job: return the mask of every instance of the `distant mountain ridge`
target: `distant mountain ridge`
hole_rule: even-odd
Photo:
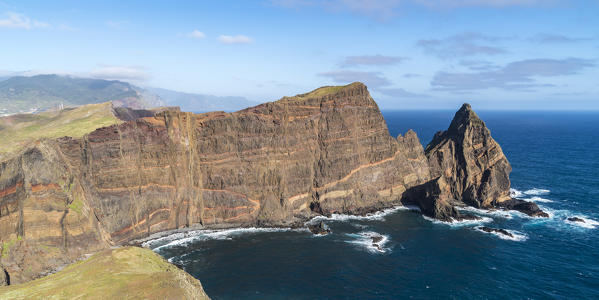
[[[158,96],[165,101],[166,105],[171,106],[179,106],[184,111],[194,112],[198,113],[200,112],[221,111],[232,112],[260,104],[243,97],[235,96],[218,96],[203,94],[198,94],[181,92],[159,88],[147,88],[148,91]]]
[[[142,89],[123,81],[73,77],[51,74],[50,75],[22,76],[11,77],[0,81],[0,115],[28,112],[35,112],[48,110],[62,105],[67,106],[76,106],[111,101],[117,106],[124,106],[137,109],[155,107],[163,104],[159,97],[148,93]]]
[[[233,96],[218,96],[203,94],[197,94],[181,92],[160,88],[142,88],[123,81],[76,77],[63,75],[49,74],[45,75],[25,76],[0,76],[0,116],[4,116],[19,113],[41,112],[57,108],[61,105],[68,107],[101,103],[111,101],[116,106],[122,106],[137,109],[145,109],[162,106],[179,106],[185,111],[199,112],[218,111],[225,111],[230,112],[239,110],[259,104],[243,97]]]

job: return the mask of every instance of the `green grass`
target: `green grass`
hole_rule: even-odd
[[[341,86],[326,86],[318,88],[310,92],[304,94],[300,94],[293,97],[285,97],[290,100],[297,99],[317,98],[322,97],[328,95],[334,94],[344,89],[360,83],[352,83],[347,85]]]
[[[166,261],[157,254],[150,250],[136,247],[125,247],[112,250],[106,250],[96,254],[85,260],[73,264],[54,274],[27,283],[0,288],[0,299],[207,299],[199,281]]]
[[[69,209],[70,209],[78,213],[79,214],[81,214],[81,211],[83,206],[83,202],[77,197],[75,197],[75,198],[72,203],[71,203],[68,205]]]
[[[2,258],[7,257],[10,253],[10,248],[13,247],[16,242],[22,240],[22,238],[21,236],[17,236],[16,240],[11,240],[2,243],[2,249],[1,256]]]
[[[303,94],[299,96],[302,98],[314,98],[321,97],[326,95],[333,94],[344,88],[346,86],[326,86],[317,89],[306,94]]]
[[[54,111],[35,114],[28,114],[16,115],[0,118],[0,157],[4,154],[18,150],[30,142],[43,138],[56,138],[66,136],[78,138],[98,128],[120,123],[121,121],[114,116],[112,112],[112,107],[110,102],[105,103],[91,104],[59,111]]]

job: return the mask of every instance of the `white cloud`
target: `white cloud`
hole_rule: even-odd
[[[206,37],[206,35],[202,32],[198,30],[194,30],[188,34],[186,35],[190,38],[198,39],[202,39]]]
[[[490,44],[502,40],[502,38],[483,35],[475,32],[467,32],[440,39],[425,39],[418,41],[417,45],[422,48],[428,53],[436,56],[440,58],[469,57],[475,55],[494,55],[507,53],[507,51],[500,47]]]
[[[118,80],[140,82],[147,80],[150,76],[145,69],[138,67],[109,66],[108,66],[102,66],[95,69],[90,72],[88,76],[95,78],[113,80]]]
[[[220,35],[218,39],[220,43],[227,44],[245,44],[252,43],[253,39],[247,36],[243,35],[237,35],[233,36],[225,35]]]
[[[4,18],[0,19],[0,28],[4,27],[5,28],[18,28],[23,29],[42,28],[46,28],[50,26],[50,25],[44,22],[39,21],[31,19],[25,15],[13,12],[6,12]]]
[[[518,90],[533,91],[534,88],[552,86],[549,84],[543,84],[536,80],[542,77],[552,77],[572,75],[577,74],[588,68],[596,67],[596,63],[592,60],[577,58],[568,58],[564,59],[531,59],[512,62],[495,69],[476,72],[458,73],[438,72],[431,81],[431,85],[437,90],[459,91],[476,90],[495,88],[509,90]]]

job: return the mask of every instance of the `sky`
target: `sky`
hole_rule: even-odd
[[[257,102],[273,101],[282,97],[307,92],[321,86],[346,84],[356,81],[364,82],[381,109],[457,109],[461,103],[468,102],[476,109],[499,110],[599,110],[599,0],[576,1],[556,0],[321,0],[159,1],[0,1],[0,75],[28,75],[52,73],[128,81],[143,87],[158,87],[187,92],[225,96],[242,96]]]

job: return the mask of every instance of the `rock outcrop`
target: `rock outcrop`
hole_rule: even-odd
[[[511,167],[500,146],[491,136],[490,132],[483,121],[478,117],[469,104],[464,104],[456,113],[448,129],[436,133],[433,139],[426,147],[425,154],[428,160],[430,173],[432,180],[422,185],[414,187],[405,194],[404,201],[417,203],[425,214],[446,221],[458,220],[473,217],[460,215],[455,206],[472,206],[478,208],[501,208],[518,210],[530,215],[546,217],[545,213],[541,211],[535,203],[511,198],[509,192]]]
[[[413,130],[397,138],[391,138],[381,112],[363,84],[355,83],[342,87],[324,87],[309,93],[285,98],[233,113],[216,112],[197,114],[168,110],[115,125],[98,129],[80,138],[43,139],[0,164],[0,237],[3,242],[1,261],[14,282],[28,281],[86,254],[148,236],[154,233],[186,227],[289,226],[319,214],[345,213],[362,214],[407,202],[416,203],[426,215],[449,220],[459,216],[455,205],[490,207],[509,199],[509,163],[483,123],[466,104],[458,113],[447,132],[437,134],[425,152]]]

